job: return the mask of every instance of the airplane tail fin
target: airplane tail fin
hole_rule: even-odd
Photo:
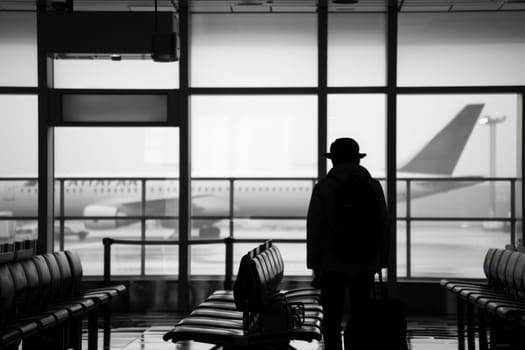
[[[469,104],[464,107],[456,116],[453,120],[448,123],[420,152],[405,165],[399,169],[399,171],[413,173],[429,173],[443,175],[448,175],[452,173],[471,133],[484,105],[485,104]]]

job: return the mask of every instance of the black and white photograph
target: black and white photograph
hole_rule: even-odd
[[[452,350],[525,349],[525,249],[523,227],[525,1],[519,0],[0,0],[0,349],[115,350]]]

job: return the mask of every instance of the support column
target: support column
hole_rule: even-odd
[[[40,17],[46,10],[46,0],[37,0],[37,55],[38,77],[38,229],[37,254],[41,254],[53,251],[54,240],[53,235],[54,203],[54,131],[49,124],[48,91],[53,82],[53,60],[47,57],[46,44],[43,39],[43,33],[45,33]]]
[[[180,141],[179,145],[180,153],[180,171],[179,222],[179,272],[178,289],[179,311],[186,312],[190,310],[190,251],[188,243],[191,232],[191,151],[190,147],[191,143],[191,120],[189,114],[189,23],[187,0],[180,0],[179,19],[180,56],[179,60],[180,80],[180,106],[179,110],[180,116]]]

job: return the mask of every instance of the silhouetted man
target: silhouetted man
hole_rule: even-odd
[[[351,138],[339,138],[330,145],[330,153],[325,153],[325,157],[332,160],[333,166],[326,177],[322,178],[314,187],[308,211],[307,226],[307,267],[313,270],[315,275],[314,283],[316,287],[321,289],[321,300],[324,314],[323,335],[326,350],[342,350],[341,325],[344,302],[347,289],[349,294],[351,319],[359,320],[363,308],[370,297],[370,290],[374,282],[374,274],[387,264],[387,211],[383,191],[379,182],[371,177],[367,169],[359,165],[360,160],[367,155],[359,152],[359,144]]]

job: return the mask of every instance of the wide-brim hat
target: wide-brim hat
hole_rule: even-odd
[[[331,144],[329,153],[324,153],[324,156],[329,159],[360,159],[366,156],[366,153],[359,153],[359,145],[354,139],[350,138],[338,138]]]

